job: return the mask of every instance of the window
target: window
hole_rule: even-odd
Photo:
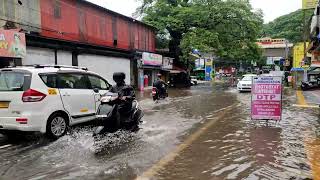
[[[252,80],[254,76],[244,76],[242,79],[242,81],[252,81]]]
[[[31,82],[31,74],[27,73],[10,71],[0,71],[0,91],[24,91],[30,88]]]
[[[108,90],[110,86],[109,85],[106,81],[99,77],[91,75],[88,76],[88,77],[91,84],[91,87],[92,89],[97,88],[100,90]]]
[[[57,88],[57,75],[55,74],[39,74],[39,75],[42,80],[46,85],[48,87],[53,88]]]
[[[76,74],[68,73],[64,73],[59,75],[59,88],[64,89],[90,89],[90,87],[87,78],[84,74]]]
[[[60,0],[55,0],[54,3],[54,9],[53,7],[54,13],[54,17],[58,19],[59,18],[61,18],[61,4]]]

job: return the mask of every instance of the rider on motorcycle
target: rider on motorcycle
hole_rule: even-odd
[[[132,103],[135,98],[135,93],[133,87],[129,85],[126,85],[125,80],[125,73],[121,72],[117,72],[113,74],[113,79],[116,83],[116,85],[113,85],[111,89],[110,90],[111,93],[118,93],[120,98],[120,100],[118,106],[118,111],[121,115],[128,114],[130,111],[132,107]]]
[[[163,96],[164,96],[166,92],[166,88],[168,85],[168,84],[164,82],[161,78],[162,75],[161,74],[157,74],[157,78],[153,84],[153,87],[155,87],[159,90],[159,94]]]

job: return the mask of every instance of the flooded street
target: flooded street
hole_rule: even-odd
[[[319,109],[304,109],[291,106],[296,102],[295,91],[285,89],[284,101],[283,120],[278,124],[253,123],[250,119],[250,93],[239,93],[234,89],[218,85],[205,84],[182,90],[171,90],[169,94],[170,98],[155,104],[148,94],[140,94],[140,101],[145,113],[141,130],[136,133],[118,132],[99,139],[93,139],[92,134],[94,127],[90,125],[83,125],[71,128],[70,133],[56,141],[52,142],[41,136],[20,137],[14,140],[8,140],[0,134],[0,179],[137,179],[269,179],[320,179],[320,138]]]

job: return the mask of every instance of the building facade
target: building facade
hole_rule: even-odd
[[[282,38],[278,39],[274,39],[267,37],[265,38],[258,39],[257,44],[262,50],[263,56],[267,58],[267,60],[266,64],[268,65],[272,65],[277,64],[283,59],[288,59],[288,58],[292,51],[293,44],[288,42],[287,40]]]
[[[140,52],[155,53],[155,32],[154,28],[136,20],[122,15],[91,3],[84,0],[35,0],[29,1],[7,0],[0,0],[0,28],[25,34],[26,42],[26,55],[22,57],[8,57],[4,56],[0,57],[0,69],[7,65],[54,64],[80,66],[84,66],[100,74],[109,81],[112,81],[112,74],[116,71],[121,71],[127,74],[126,82],[136,86],[139,79],[137,71]]]

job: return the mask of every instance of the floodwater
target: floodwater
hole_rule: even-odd
[[[160,170],[153,173],[151,179],[309,179],[316,178],[319,171],[320,155],[320,139],[319,110],[295,108],[291,106],[295,101],[294,93],[286,89],[283,116],[283,120],[278,124],[253,123],[249,118],[250,110],[250,93],[238,93],[234,89],[219,85],[204,84],[189,89],[171,90],[167,99],[155,104],[148,93],[139,94],[141,104],[145,113],[144,122],[138,132],[132,133],[121,131],[96,140],[92,136],[93,126],[89,124],[73,127],[67,135],[56,141],[51,142],[40,135],[21,136],[13,140],[8,140],[0,134],[0,179],[134,179],[142,175],[152,167],[161,166]],[[172,160],[164,164],[158,162],[172,152],[178,152]],[[180,151],[176,151],[182,144],[188,145]],[[196,137],[189,141],[190,137]]]

